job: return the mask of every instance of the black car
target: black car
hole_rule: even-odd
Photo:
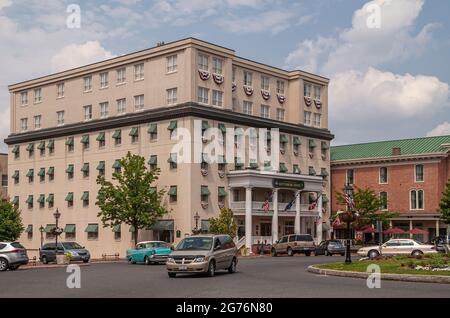
[[[436,250],[439,252],[446,252],[445,246],[444,246],[446,243],[446,237],[444,236],[438,236],[431,240],[431,244],[436,246]]]
[[[339,254],[342,256],[346,255],[345,254],[345,248],[341,241],[337,240],[325,240],[327,241],[322,241],[315,249],[315,256],[320,255],[331,256],[334,254]]]

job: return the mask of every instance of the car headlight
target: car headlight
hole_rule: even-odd
[[[71,257],[78,256],[78,253],[74,251],[69,252],[67,253],[70,254]]]
[[[200,263],[206,261],[207,258],[203,256],[199,257],[196,257],[193,262],[196,263]]]
[[[175,260],[173,258],[169,257],[168,259],[167,257],[167,263],[175,263]]]

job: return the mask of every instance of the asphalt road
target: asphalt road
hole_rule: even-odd
[[[37,269],[0,272],[0,298],[13,297],[138,297],[234,297],[284,297],[399,297],[450,297],[450,285],[437,284],[382,281],[380,289],[368,289],[364,279],[321,276],[306,272],[307,265],[337,261],[343,261],[343,257],[338,256],[328,257],[323,256],[313,257],[299,256],[295,257],[269,257],[239,260],[237,273],[219,272],[212,278],[187,275],[169,279],[164,265],[133,265],[125,263],[99,263],[81,267],[81,289],[69,289],[66,285],[68,274],[65,268]]]

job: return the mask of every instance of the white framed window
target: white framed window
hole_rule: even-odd
[[[280,94],[284,94],[285,92],[285,82],[281,80],[277,80],[277,93]]]
[[[314,99],[319,100],[321,99],[321,87],[316,85],[314,87]]]
[[[212,92],[212,105],[220,107],[224,106],[223,105],[223,93],[222,91],[214,90]]]
[[[424,208],[424,191],[422,190],[411,190],[410,193],[410,210],[423,210]]]
[[[64,125],[65,123],[65,118],[64,120],[65,114],[65,112],[63,111],[58,111],[57,114],[57,125]]]
[[[346,172],[346,183],[350,185],[353,185],[354,183],[354,170],[352,169],[347,169]]]
[[[386,167],[380,167],[379,172],[379,183],[382,184],[387,184],[388,182],[388,168]]]
[[[311,93],[312,85],[308,83],[305,83],[304,86],[304,96],[307,97],[311,97]]]
[[[144,63],[141,63],[134,65],[134,77],[135,81],[139,80],[143,80],[144,78]]]
[[[92,90],[92,76],[88,76],[84,77],[84,92],[88,92]]]
[[[120,98],[122,99],[117,99],[116,102],[117,108],[117,112],[118,114],[122,114],[126,112],[126,99],[124,98]]]
[[[209,89],[202,87],[198,87],[198,102],[201,103],[208,104],[208,101]]]
[[[58,83],[57,86],[57,98],[63,98],[64,96],[65,84],[63,83]]]
[[[24,106],[28,104],[28,92],[26,91],[24,91],[20,93],[20,102],[22,106]]]
[[[126,69],[127,68],[123,67],[116,70],[117,78],[117,84],[124,84],[126,81]]]
[[[42,102],[42,90],[41,88],[37,88],[35,89],[34,90],[34,103],[38,103]]]
[[[198,54],[198,68],[199,70],[208,71],[209,69],[209,57],[207,55],[203,54]]]
[[[269,90],[269,85],[270,81],[269,77],[265,76],[261,76],[261,89],[267,91]]]
[[[167,73],[169,73],[177,71],[177,55],[172,55],[167,57]]]
[[[415,165],[415,182],[423,182],[424,180],[424,165],[422,164],[417,164],[419,165]]]
[[[252,115],[252,113],[253,103],[249,101],[244,101],[243,104],[243,113],[248,115]]]
[[[252,86],[252,72],[248,71],[244,71],[244,85],[248,86]]]
[[[135,110],[140,110],[144,109],[144,95],[142,94],[140,95],[134,96],[134,102]]]
[[[108,117],[109,112],[108,108],[109,104],[108,102],[103,102],[101,103],[100,104],[100,118],[104,118]]]
[[[388,210],[388,193],[386,192],[380,192],[379,196],[380,202],[381,200],[381,205],[380,209],[383,210]]]
[[[261,117],[266,118],[270,118],[270,107],[267,105],[261,105],[260,112]]]
[[[284,121],[285,119],[285,110],[281,108],[279,108],[277,109],[276,120],[280,121]]]
[[[222,75],[221,74],[223,73],[223,60],[219,58],[215,57],[213,57],[213,73]]]
[[[107,88],[109,86],[108,73],[109,72],[102,72],[104,73],[100,73],[100,88]]]
[[[317,127],[321,127],[321,114],[315,113],[314,116],[314,126]]]
[[[36,129],[40,129],[41,127],[41,120],[42,116],[41,115],[37,115],[35,116],[34,117],[34,128]]]
[[[92,107],[91,105],[87,105],[83,107],[84,113],[84,120],[87,121],[92,119]]]
[[[25,131],[28,130],[28,118],[22,118],[20,121],[21,126],[19,127],[21,127],[21,131]]]
[[[304,125],[309,125],[307,126],[311,125],[311,115],[312,113],[308,111],[304,111]]]
[[[171,89],[167,89],[167,103],[168,105],[172,105],[177,103],[177,88],[169,88]]]

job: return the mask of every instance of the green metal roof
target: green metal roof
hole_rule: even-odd
[[[397,140],[384,141],[349,145],[335,146],[331,147],[331,161],[344,160],[349,160],[373,158],[392,157],[392,148],[400,148],[401,155],[409,155],[432,154],[432,153],[439,154],[444,153],[449,149],[442,146],[444,144],[450,144],[450,135],[445,136],[427,137],[420,138]]]

